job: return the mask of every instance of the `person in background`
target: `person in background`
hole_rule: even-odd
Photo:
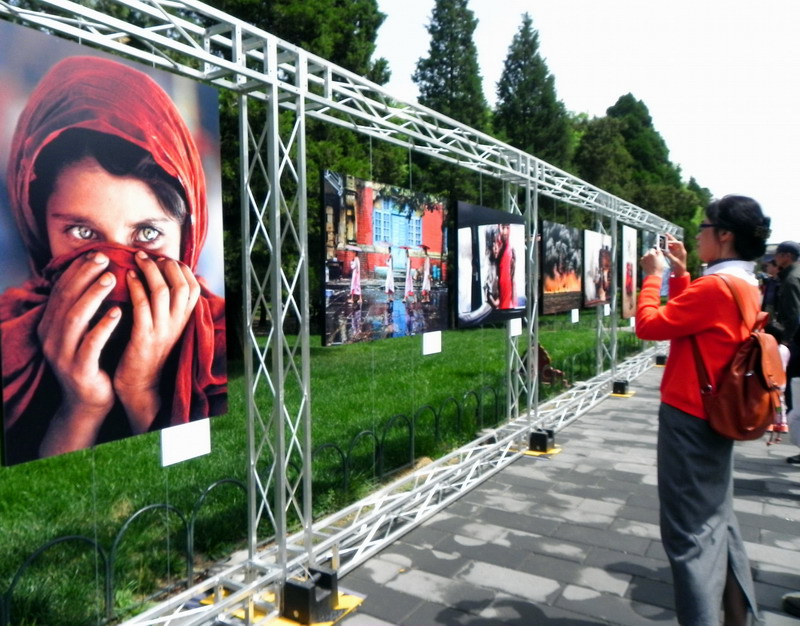
[[[517,303],[514,280],[516,259],[515,253],[510,238],[510,224],[499,224],[500,246],[497,265],[498,267],[499,309],[510,309],[515,307]]]
[[[393,259],[391,246],[388,247],[388,256],[386,261],[387,265],[387,272],[384,289],[387,295],[387,302],[392,302],[395,290],[393,263]]]
[[[669,281],[669,300],[662,307],[660,294],[666,254],[654,247],[642,257],[643,282],[636,314],[636,334],[644,340],[670,341],[670,355],[662,379],[658,429],[657,466],[661,537],[672,571],[677,620],[684,625],[719,625],[721,606],[725,625],[747,625],[750,613],[757,617],[757,605],[749,563],[733,506],[733,441],[711,430],[700,393],[691,336],[698,342],[712,383],[716,382],[741,343],[750,333],[728,286],[714,274],[725,274],[735,280],[743,293],[751,295],[744,301],[754,317],[760,309],[760,296],[752,262],[764,254],[771,224],[755,200],[742,196],[726,196],[708,205],[696,239],[699,259],[708,265],[704,275],[692,281],[686,267],[687,252],[682,243],[669,235],[667,254],[672,269]]]
[[[360,259],[357,251],[350,264],[351,272],[351,279],[349,296],[348,301],[349,304],[356,304],[360,303],[361,297],[361,284]]]
[[[406,263],[406,269],[402,302],[405,303],[410,300],[413,301],[415,294],[413,283],[413,275],[412,273],[410,249],[407,250]]]
[[[493,309],[497,309],[500,303],[499,296],[499,261],[502,244],[500,236],[499,228],[493,226],[489,226],[486,231],[486,243],[485,247],[486,267],[486,276],[484,284],[484,288],[485,302]]]
[[[774,316],[779,286],[779,282],[778,275],[779,269],[774,258],[769,258],[764,264],[765,274],[762,284],[762,309],[770,314],[770,316]]]
[[[424,256],[423,275],[421,290],[421,302],[426,303],[430,303],[431,281],[431,266],[430,257],[428,251],[428,246],[423,245]]]
[[[779,269],[778,274],[779,286],[776,305],[774,325],[778,325],[783,336],[783,342],[790,350],[790,357],[786,372],[787,380],[785,395],[787,410],[791,411],[793,404],[791,378],[800,376],[800,347],[797,336],[800,325],[800,261],[800,244],[793,241],[784,241],[777,246],[774,258],[776,264]],[[800,464],[800,454],[786,458],[789,464]]]
[[[785,385],[781,389],[781,405],[776,411],[774,423],[768,426],[767,430],[770,434],[766,445],[770,445],[781,442],[783,434],[788,432],[787,415],[787,411],[785,401]],[[782,329],[776,325],[768,325],[765,331],[775,337],[778,347],[784,372],[786,371],[790,357],[790,353],[788,348],[783,342]]]

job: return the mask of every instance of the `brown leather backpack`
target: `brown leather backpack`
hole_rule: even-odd
[[[769,318],[769,314],[763,311],[758,312],[753,323],[749,323],[743,303],[743,298],[735,279],[721,274],[714,274],[722,279],[731,291],[738,306],[744,322],[751,331],[749,337],[742,342],[730,362],[721,373],[716,389],[711,385],[695,336],[691,337],[703,405],[711,427],[720,434],[733,440],[752,440],[762,436],[769,424],[773,423],[781,402],[781,391],[787,380],[777,342],[774,337],[763,330]]]

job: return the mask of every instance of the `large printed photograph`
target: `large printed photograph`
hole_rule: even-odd
[[[579,228],[570,227],[554,222],[543,220],[541,229],[542,301],[542,314],[552,314],[580,308],[583,300],[582,281],[583,258],[582,232]]]
[[[4,464],[12,465],[224,413],[227,409],[227,390],[218,107],[215,89],[20,26],[0,22],[0,40],[8,54],[0,55],[0,169],[6,176],[0,179],[0,351],[3,384]]]
[[[588,307],[608,304],[611,300],[611,279],[613,270],[612,259],[612,236],[585,229],[584,234],[584,276],[583,280],[584,298],[584,306]]]
[[[524,316],[527,304],[525,266],[525,230],[524,217],[485,207],[459,202],[457,206],[457,303],[458,326],[468,327],[507,320]]]
[[[322,195],[324,238],[324,345],[339,345],[439,331],[448,328],[449,292],[447,284],[447,256],[446,207],[442,198],[391,185],[361,179],[339,172],[325,170],[322,174]]]
[[[621,230],[622,236],[622,252],[621,256],[622,272],[622,282],[621,317],[625,319],[635,317],[636,307],[638,255],[637,254],[637,230],[631,227],[623,225]]]

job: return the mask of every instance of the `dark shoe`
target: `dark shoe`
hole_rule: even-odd
[[[794,464],[800,464],[800,454],[797,455],[789,457],[786,459],[787,463]]]
[[[783,610],[793,616],[800,617],[800,592],[786,593],[782,598],[782,604]]]

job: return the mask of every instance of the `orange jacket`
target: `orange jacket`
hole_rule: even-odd
[[[636,320],[636,332],[640,338],[648,340],[670,340],[670,351],[661,386],[661,396],[664,403],[703,419],[707,419],[700,394],[692,345],[689,337],[695,334],[711,383],[715,386],[723,370],[730,361],[739,345],[749,334],[732,294],[722,280],[712,275],[703,276],[691,282],[688,273],[679,278],[670,278],[669,297],[666,305],[660,306],[661,277],[657,276],[645,276],[638,302]],[[753,306],[753,316],[759,310],[758,287],[751,286],[752,302],[746,299],[746,306]],[[743,280],[737,280],[740,288],[746,285]]]

